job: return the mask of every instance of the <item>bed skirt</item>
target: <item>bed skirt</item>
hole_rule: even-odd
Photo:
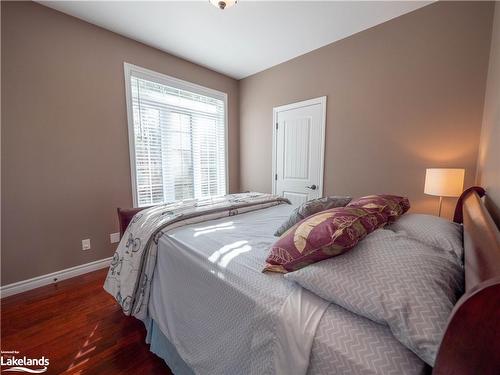
[[[174,346],[162,332],[154,320],[148,317],[144,322],[147,332],[146,339],[146,343],[150,345],[150,351],[152,352],[165,361],[174,375],[195,375],[192,370],[184,361],[180,356]]]

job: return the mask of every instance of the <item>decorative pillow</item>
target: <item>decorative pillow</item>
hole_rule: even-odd
[[[463,262],[463,229],[461,225],[450,221],[440,217],[422,214],[407,214],[402,216],[399,220],[387,228],[397,233],[404,234],[412,238],[431,246],[445,250]]]
[[[371,195],[356,199],[348,204],[348,207],[359,207],[384,213],[387,217],[389,223],[394,222],[397,218],[405,213],[410,208],[410,204],[408,198],[394,195]]]
[[[396,338],[432,367],[450,314],[455,303],[463,292],[464,282],[463,270],[457,262],[446,254],[415,240],[385,229],[380,229],[370,234],[352,250],[343,256],[314,264],[300,270],[286,274],[285,278],[295,281],[305,288],[325,299],[341,306],[357,314],[383,324],[387,324]]]
[[[293,210],[290,216],[280,227],[274,234],[276,236],[280,236],[287,230],[300,221],[312,215],[322,211],[338,207],[344,207],[351,201],[352,197],[342,196],[332,196],[311,200],[306,202]]]
[[[264,271],[283,272],[293,271],[310,264],[344,253],[353,247],[369,233],[386,224],[387,219],[382,213],[355,207],[341,207],[320,212],[301,221],[283,234],[271,248]]]

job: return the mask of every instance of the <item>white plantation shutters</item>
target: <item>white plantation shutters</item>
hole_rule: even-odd
[[[134,206],[144,206],[176,201],[184,199],[197,198],[226,194],[226,95],[221,93],[130,65],[125,63],[125,72],[129,113],[129,139],[132,144],[131,153],[134,194]]]

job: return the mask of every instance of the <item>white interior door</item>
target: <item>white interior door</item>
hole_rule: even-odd
[[[287,198],[294,204],[300,204],[311,199],[322,197],[323,193],[323,174],[326,114],[326,96],[301,102],[274,108],[273,113],[275,126],[273,134],[273,192]]]

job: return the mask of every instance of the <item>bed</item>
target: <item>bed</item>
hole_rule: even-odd
[[[175,374],[235,373],[382,374],[413,374],[428,373],[432,370],[420,358],[394,338],[387,327],[355,314],[335,304],[331,304],[277,274],[269,275],[261,272],[268,248],[275,241],[270,228],[275,228],[289,216],[292,207],[280,203],[252,211],[191,223],[162,231],[155,236],[157,251],[154,270],[151,275],[147,314],[140,316],[146,326],[151,350],[164,359]],[[457,208],[456,220],[463,218],[465,230],[465,268],[466,292],[458,302],[450,317],[434,366],[434,373],[443,374],[496,373],[498,362],[498,327],[500,271],[500,261],[498,232],[479,199],[482,190],[476,189],[464,193]],[[122,211],[120,216],[123,232],[136,211]],[[485,342],[490,343],[486,348],[477,349]]]

